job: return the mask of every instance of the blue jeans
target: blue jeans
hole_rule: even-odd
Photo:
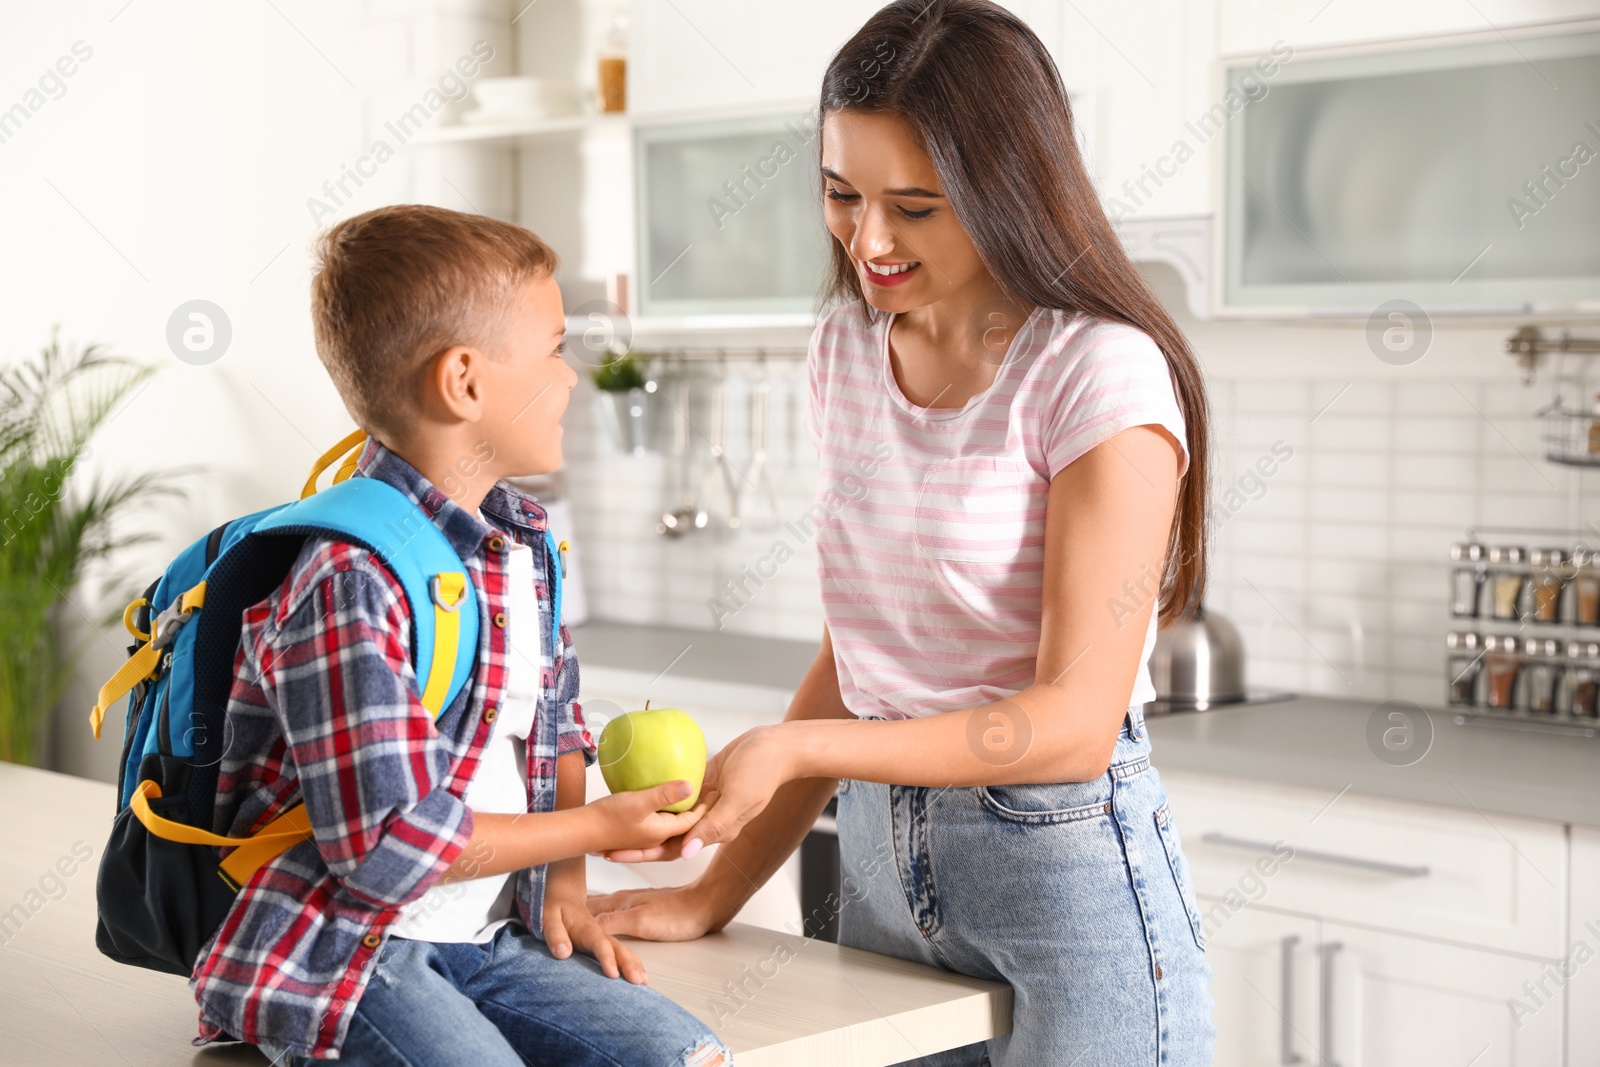
[[[1202,1067],[1211,1064],[1215,1038],[1202,921],[1159,775],[1152,766],[1140,707],[1125,717],[1108,773],[1091,782],[943,788],[890,785],[853,780],[842,782],[838,808],[841,867],[840,942],[844,944],[1010,984],[1015,995],[1010,1035],[943,1053],[925,1054],[906,1033],[906,1062],[931,1067]]]
[[[353,1067],[522,1067],[527,1064],[591,1067],[699,1067],[717,1060],[731,1065],[731,1056],[711,1031],[681,1007],[650,988],[606,977],[594,960],[579,953],[557,961],[543,941],[515,922],[503,926],[486,944],[426,942],[391,936],[381,950],[376,968],[354,1011],[338,1062]],[[277,1050],[265,1045],[261,1049],[276,1063],[301,1067],[318,1062],[294,1055],[273,1055]]]

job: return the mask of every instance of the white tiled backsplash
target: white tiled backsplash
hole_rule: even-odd
[[[1250,685],[1363,699],[1403,699],[1434,707],[1443,703],[1443,634],[1453,627],[1446,604],[1449,547],[1475,525],[1573,530],[1595,514],[1595,476],[1544,462],[1534,412],[1549,396],[1544,384],[1524,389],[1507,362],[1497,378],[1400,375],[1387,380],[1210,376],[1215,432],[1213,574],[1207,602],[1239,625],[1246,643]],[[591,614],[603,618],[713,630],[718,623],[707,601],[720,596],[732,613],[720,621],[727,631],[816,640],[822,624],[812,547],[787,531],[741,531],[720,541],[702,532],[671,542],[652,532],[663,506],[664,456],[620,456],[600,423],[593,390],[584,382],[568,416],[568,471]],[[774,364],[775,457],[785,518],[799,517],[810,504],[817,463],[802,427],[784,417],[798,418],[805,387],[802,360]],[[768,557],[780,537],[796,554],[752,590],[742,605],[724,595],[722,583]],[[748,456],[742,392],[730,392],[729,452],[742,470]],[[1511,544],[1570,543],[1569,538],[1507,535]],[[707,427],[703,389],[696,391],[694,423]],[[709,442],[697,435],[692,444],[697,471]]]

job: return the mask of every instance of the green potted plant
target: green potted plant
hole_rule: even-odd
[[[161,496],[184,496],[172,480],[184,471],[167,470],[131,476],[106,477],[81,471],[78,466],[92,455],[91,439],[124,399],[156,370],[107,353],[102,345],[90,345],[77,352],[64,351],[55,332],[38,357],[0,368],[0,620],[0,759],[29,765],[40,761],[50,715],[65,692],[84,645],[70,647],[62,632],[61,606],[79,611],[68,599],[90,563],[154,538],[152,533],[118,533],[116,520],[133,506]],[[91,626],[120,626],[123,605],[142,591],[144,581],[113,589],[113,608]]]
[[[619,448],[626,453],[641,454],[648,449],[648,403],[649,391],[643,365],[647,355],[631,352],[609,352],[606,359],[591,372],[591,378],[600,395],[606,414],[605,419]]]

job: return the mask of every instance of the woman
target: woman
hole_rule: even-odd
[[[826,624],[821,649],[782,723],[748,731],[715,756],[706,775],[716,803],[680,844],[611,856],[629,861],[691,856],[704,844],[724,841],[717,861],[691,886],[618,892],[591,901],[607,931],[655,939],[688,939],[722,927],[797,846],[838,785],[842,943],[1011,983],[1015,996],[1010,1036],[916,1062],[1009,1065],[1207,1065],[1214,1042],[1201,923],[1142,720],[1157,613],[1170,620],[1198,604],[1205,578],[1207,407],[1198,369],[1184,339],[1129,263],[1104,214],[1077,152],[1064,87],[1044,46],[1019,19],[986,0],[900,0],[879,11],[835,56],[822,83],[821,170],[833,247],[832,294],[844,299],[812,336],[808,422],[823,462],[814,520]]]

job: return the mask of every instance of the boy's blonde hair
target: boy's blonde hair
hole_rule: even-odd
[[[439,353],[457,344],[471,345],[497,355],[517,293],[528,281],[554,275],[560,259],[536,234],[510,222],[414,203],[382,207],[339,222],[323,233],[316,244],[317,271],[310,286],[315,347],[354,421],[366,431],[391,443],[406,436],[418,411],[419,372]]]

